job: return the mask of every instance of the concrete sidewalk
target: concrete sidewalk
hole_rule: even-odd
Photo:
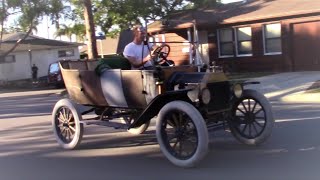
[[[262,77],[249,79],[248,81],[259,81],[261,84],[256,84],[248,85],[244,88],[255,89],[262,93],[270,100],[275,100],[292,103],[296,102],[303,103],[320,103],[320,93],[306,93],[306,89],[307,90],[318,81],[320,81],[320,71],[310,71],[306,72],[293,72],[281,73]]]
[[[13,97],[22,96],[39,95],[46,95],[50,96],[53,95],[60,96],[66,90],[62,89],[17,89],[6,89],[4,90],[0,90],[0,97]]]

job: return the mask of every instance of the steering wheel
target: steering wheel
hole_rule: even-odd
[[[170,46],[166,44],[162,44],[162,45],[158,47],[154,50],[152,56],[155,58],[153,58],[155,63],[157,64],[161,64],[168,61],[167,58],[170,52]]]

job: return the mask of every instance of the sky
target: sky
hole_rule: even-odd
[[[51,39],[55,39],[55,38],[54,32],[55,34],[55,28],[53,24],[52,26],[50,21],[49,24],[47,18],[44,18],[42,23],[37,27],[38,31],[39,32],[35,32],[35,35],[45,38]],[[223,3],[225,4],[239,1],[243,1],[241,0],[222,0],[222,4]],[[70,40],[66,37],[62,37],[61,40],[69,41]],[[58,37],[57,40],[60,40]],[[75,40],[75,37],[74,38]]]

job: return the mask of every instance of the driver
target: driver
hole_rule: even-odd
[[[153,49],[153,44],[149,43],[145,40],[146,38],[146,29],[140,25],[138,25],[133,27],[132,31],[133,31],[134,38],[132,42],[127,45],[126,46],[123,53],[126,58],[128,59],[131,64],[131,69],[152,69],[153,67],[151,60],[152,59],[150,51],[154,50]]]

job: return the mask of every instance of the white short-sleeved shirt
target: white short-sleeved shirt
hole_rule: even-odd
[[[145,58],[148,54],[149,56],[149,50],[148,46],[143,44],[143,43],[140,45],[138,45],[133,42],[132,42],[127,45],[126,46],[123,53],[125,57],[129,58],[128,57],[128,56],[133,57],[138,61],[141,63],[143,58]],[[148,67],[152,66],[152,65],[151,61],[148,61],[144,64],[144,67]],[[131,69],[141,69],[143,66],[139,67],[141,68],[136,68],[132,66],[131,65]],[[152,46],[152,45],[150,42],[149,45],[150,49]],[[143,50],[143,55],[142,52],[142,48]]]

